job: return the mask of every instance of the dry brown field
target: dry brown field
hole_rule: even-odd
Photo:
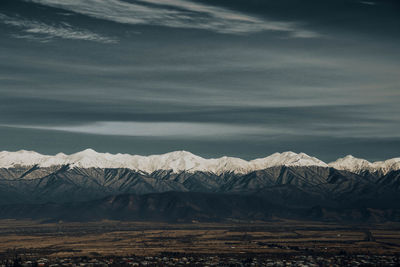
[[[158,255],[163,252],[214,254],[263,253],[273,254],[290,253],[355,253],[381,255],[396,254],[400,253],[400,224],[392,223],[371,225],[341,224],[330,223],[280,220],[268,222],[260,222],[204,223],[174,224],[151,222],[131,222],[109,221],[78,223],[69,222],[47,223],[25,220],[0,220],[0,255],[14,253],[32,255],[44,255],[48,257],[98,255],[106,256],[111,255],[125,256],[130,255]]]

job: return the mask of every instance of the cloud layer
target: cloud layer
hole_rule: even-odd
[[[256,126],[251,127],[240,125],[235,125],[216,123],[201,123],[179,122],[132,122],[104,121],[97,122],[83,125],[46,126],[28,125],[0,125],[8,127],[44,130],[61,131],[76,133],[103,135],[136,136],[151,137],[178,137],[182,138],[205,137],[215,137],[219,138],[228,137],[235,137],[244,135],[265,134],[267,130]]]
[[[398,71],[400,67],[400,21],[394,0],[382,1],[373,6],[347,0],[306,1],[188,0],[1,0],[0,6],[0,150],[33,149],[44,153],[73,152],[89,147],[105,152],[125,152],[135,154],[154,154],[183,149],[206,156],[234,155],[245,158],[253,158],[280,151],[296,151],[315,155],[327,161],[349,154],[374,160],[396,157],[400,148],[400,77]]]
[[[66,0],[30,0],[36,3],[64,9],[97,18],[125,24],[138,25],[146,25],[163,26],[177,28],[188,28],[206,30],[220,33],[235,34],[242,34],[265,31],[271,31],[284,32],[295,38],[312,38],[319,35],[302,27],[296,23],[290,22],[267,20],[263,18],[259,18],[224,8],[211,6],[190,1],[178,0],[141,0],[133,1],[111,0],[88,0],[84,1]]]

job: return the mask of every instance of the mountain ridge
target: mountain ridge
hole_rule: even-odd
[[[239,174],[246,174],[255,171],[269,168],[277,166],[305,166],[332,167],[339,170],[345,170],[355,173],[359,173],[365,171],[387,173],[391,171],[400,169],[400,157],[372,163],[363,159],[356,158],[350,155],[346,156],[328,164],[314,157],[312,157],[304,153],[286,152],[272,154],[264,158],[259,158],[248,161],[235,157],[222,156],[224,157],[206,159],[186,151],[176,151],[158,155],[142,156],[138,155],[122,154],[99,153],[92,149],[88,149],[69,155],[63,153],[59,153],[55,155],[43,155],[34,151],[21,150],[14,152],[4,151],[0,152],[0,168],[12,168],[18,166],[28,166],[47,167],[67,165],[71,168],[77,167],[82,168],[123,168],[150,173],[161,170],[171,170],[175,173],[184,172],[208,172],[220,175],[221,173],[231,172]]]

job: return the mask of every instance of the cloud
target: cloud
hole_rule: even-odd
[[[371,6],[376,5],[376,3],[371,1],[360,1],[359,3],[366,5],[373,5]]]
[[[109,109],[99,107],[89,110],[79,110],[79,106],[88,106],[84,103],[76,103],[75,108],[71,105],[71,111],[65,112],[59,110],[55,107],[63,104],[59,102],[53,106],[45,105],[39,110],[28,105],[27,110],[31,110],[35,117],[44,117],[45,121],[40,121],[26,117],[22,120],[16,119],[9,121],[2,120],[1,126],[16,128],[55,131],[86,134],[117,136],[168,137],[218,139],[222,137],[236,138],[241,140],[265,137],[272,137],[281,135],[296,136],[307,136],[337,138],[400,138],[398,118],[394,116],[383,119],[381,115],[374,117],[364,111],[365,107],[335,106],[276,108],[264,108],[240,109],[234,108],[212,109],[194,112],[149,113]],[[22,107],[15,102],[8,100],[11,106]],[[50,114],[44,110],[53,110]],[[98,121],[101,116],[104,121]],[[21,112],[26,115],[25,111]]]
[[[44,126],[36,125],[0,125],[6,127],[32,129],[70,132],[101,135],[137,136],[160,137],[210,137],[243,135],[266,133],[266,129],[256,126],[251,127],[240,125],[235,125],[212,123],[171,122],[136,122],[132,121],[128,122],[108,121],[79,125],[57,126],[52,126],[48,125]]]
[[[265,31],[270,31],[285,32],[290,36],[296,38],[315,38],[318,34],[303,28],[298,23],[270,20],[259,18],[221,7],[215,7],[190,1],[174,0],[141,0],[127,2],[118,0],[88,0],[84,1],[66,0],[30,0],[33,2],[64,9],[97,18],[125,24],[164,26],[176,28],[189,28],[213,31],[214,32],[230,34],[242,34]]]
[[[51,25],[35,20],[24,19],[18,16],[12,17],[2,14],[0,14],[0,23],[12,26],[17,27],[23,30],[23,33],[15,33],[11,35],[16,38],[35,40],[42,42],[48,42],[55,38],[79,40],[92,41],[104,43],[114,43],[117,41],[111,38],[100,35],[87,30],[79,29],[75,28],[69,24],[64,22],[53,25]]]

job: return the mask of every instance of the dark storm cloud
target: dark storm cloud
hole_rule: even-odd
[[[326,1],[326,6],[316,1],[207,1],[156,0],[130,1],[64,1],[52,0],[18,1],[5,0],[0,3],[0,150],[33,149],[44,153],[71,152],[90,147],[100,151],[148,154],[183,149],[206,156],[234,155],[249,158],[264,156],[273,152],[291,150],[309,153],[327,161],[348,153],[373,160],[394,157],[400,146],[399,85],[400,53],[397,26],[400,20],[395,14],[396,6],[393,1],[380,1],[370,5],[356,1]]]

